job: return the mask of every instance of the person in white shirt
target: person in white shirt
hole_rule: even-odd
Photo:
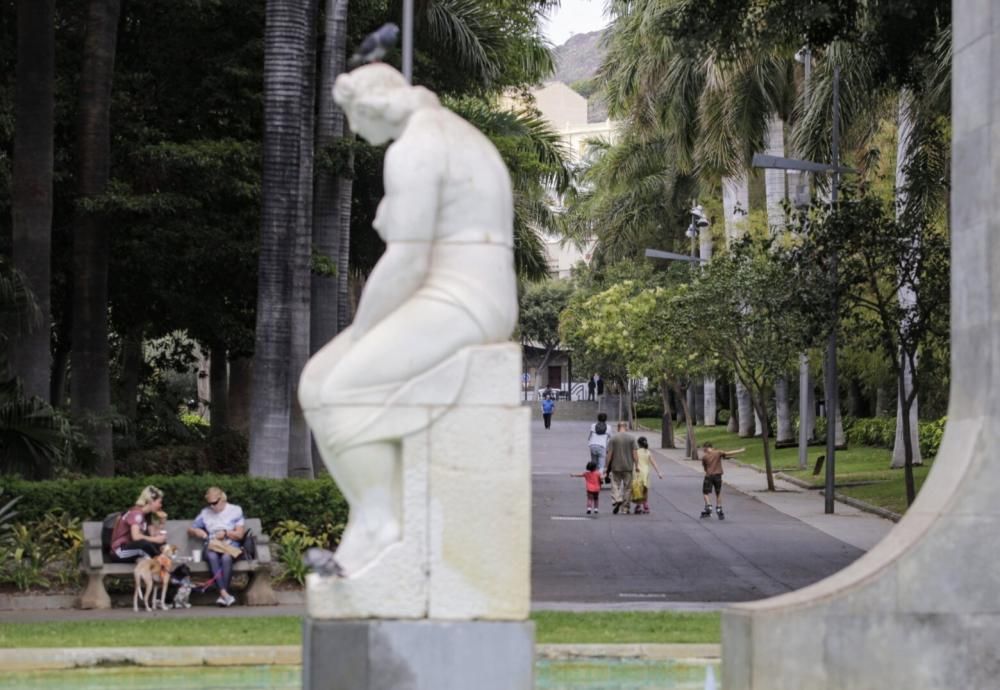
[[[588,438],[588,443],[592,461],[597,464],[599,473],[604,471],[606,454],[611,434],[607,424],[607,415],[604,413],[599,413],[597,422],[591,426]]]
[[[245,535],[244,516],[241,506],[228,504],[226,494],[221,488],[213,486],[206,491],[205,500],[208,505],[201,511],[188,531],[188,535],[206,540],[217,539],[238,548]],[[234,559],[231,555],[210,550],[207,545],[203,552],[213,575],[214,583],[221,594],[216,602],[219,606],[230,607],[236,599],[228,591],[230,584]]]

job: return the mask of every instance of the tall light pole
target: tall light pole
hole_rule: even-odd
[[[656,258],[668,260],[675,260],[702,263],[706,260],[697,257],[695,253],[696,241],[702,228],[707,227],[710,223],[701,205],[695,205],[690,212],[692,218],[684,235],[690,238],[691,244],[690,256],[660,250],[650,249],[645,249],[645,256],[649,258]],[[690,384],[686,394],[688,411],[686,423],[685,446],[685,453],[688,458],[694,459],[693,434],[691,429],[694,419],[694,388]]]
[[[407,82],[412,84],[413,57],[413,30],[414,0],[403,0],[402,37],[402,69],[403,75]]]

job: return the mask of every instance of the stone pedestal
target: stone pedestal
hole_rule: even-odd
[[[1000,477],[997,460],[1000,432],[995,416],[1000,404],[1000,199],[995,192],[1000,174],[1000,151],[992,145],[1000,140],[1000,6],[987,2],[954,3],[952,214],[951,388],[947,429],[931,472],[914,504],[884,541],[844,571],[802,590],[725,611],[722,622],[722,685],[727,690],[850,690],[994,688],[1000,677],[1000,551],[997,547],[1000,530]]]
[[[450,688],[485,690],[533,690],[534,627],[532,622],[469,621],[327,620],[306,619],[304,626],[304,649],[303,690],[440,690]]]
[[[315,619],[402,618],[522,620],[528,617],[530,600],[530,409],[521,406],[518,398],[520,351],[515,344],[469,348],[467,364],[469,374],[455,404],[447,407],[431,402],[400,414],[422,414],[433,421],[427,428],[402,438],[403,535],[401,539],[369,566],[348,578],[324,578],[312,573],[307,580],[308,614]]]

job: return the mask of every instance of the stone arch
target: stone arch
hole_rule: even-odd
[[[1000,675],[1000,470],[995,460],[1000,449],[1000,427],[994,420],[1000,405],[1000,199],[994,191],[1000,186],[1000,6],[990,2],[956,2],[953,6],[953,102],[951,343],[952,373],[948,421],[938,458],[917,500],[884,541],[843,571],[804,589],[762,601],[738,605],[722,614],[723,686],[728,690],[994,688]]]

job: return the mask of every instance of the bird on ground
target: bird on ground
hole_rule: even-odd
[[[395,46],[399,38],[400,30],[396,24],[390,22],[383,25],[366,37],[349,61],[351,67],[380,60]]]
[[[335,560],[333,552],[322,548],[312,547],[307,550],[303,558],[304,563],[313,571],[324,577],[337,576],[342,576],[343,572],[340,566]]]

